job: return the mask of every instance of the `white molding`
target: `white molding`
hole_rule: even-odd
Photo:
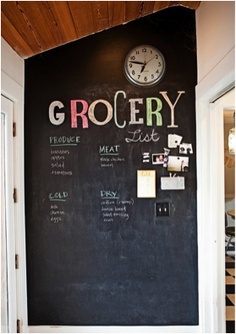
[[[3,157],[4,165],[4,171],[3,169],[4,176],[3,180],[4,182],[3,186],[4,190],[4,213],[5,219],[0,223],[5,225],[5,236],[6,258],[6,262],[2,263],[3,266],[5,266],[6,273],[7,291],[6,289],[7,299],[7,312],[8,318],[9,332],[16,332],[16,318],[17,314],[16,299],[16,284],[15,261],[15,244],[14,240],[15,238],[14,209],[13,192],[14,184],[13,143],[12,127],[13,121],[13,102],[1,95],[1,114],[4,114],[5,118],[4,131],[4,149],[1,155]]]
[[[135,334],[147,334],[168,333],[200,333],[199,326],[127,326],[129,327],[123,326],[98,326],[100,327],[94,326],[29,326],[29,333],[88,333],[109,333],[115,334],[119,333],[126,334],[124,333]]]
[[[232,51],[204,78],[204,80],[196,86],[196,98],[197,102],[196,113],[197,135],[197,151],[198,209],[198,222],[199,286],[200,324],[202,324],[202,332],[209,333],[225,332],[225,298],[224,293],[225,289],[224,274],[225,261],[224,256],[224,179],[223,117],[223,108],[232,107],[232,91],[228,93],[231,97],[229,103],[221,99],[213,104],[210,102],[214,100],[230,87],[234,87],[234,79],[235,75],[234,66],[234,61],[232,61]]]
[[[14,137],[14,186],[17,190],[17,194],[18,202],[14,205],[15,221],[15,250],[19,257],[19,261],[20,265],[16,272],[17,307],[17,317],[21,322],[21,332],[28,332],[27,319],[27,301],[26,278],[26,261],[25,238],[25,221],[24,182],[24,74],[24,62],[10,47],[2,38],[1,40],[2,67],[1,70],[1,94],[7,98],[14,102],[14,106],[13,117],[16,124],[16,137]]]
[[[235,78],[235,46],[217,65],[216,67],[212,69],[204,79],[196,86],[196,90],[197,100],[201,99],[201,101],[207,101],[208,104],[213,101],[223,94],[229,89],[234,86]]]

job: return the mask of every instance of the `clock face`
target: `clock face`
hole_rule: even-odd
[[[125,74],[128,79],[132,84],[144,87],[148,87],[152,86],[156,84],[160,81],[163,76],[165,72],[165,61],[163,56],[160,51],[153,47],[148,45],[140,45],[131,50],[128,54],[125,60],[124,68],[125,70]]]

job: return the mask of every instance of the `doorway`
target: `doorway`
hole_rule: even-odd
[[[15,261],[15,241],[14,218],[14,208],[13,191],[14,187],[13,170],[13,109],[14,105],[12,101],[2,96],[1,97],[1,209],[1,251],[2,255],[1,260],[1,290],[2,294],[1,303],[1,331],[6,333],[11,332],[16,332],[17,315],[16,306],[16,284]]]
[[[215,245],[213,251],[214,252],[213,256],[216,262],[216,267],[218,267],[216,289],[217,294],[216,297],[216,304],[219,320],[220,318],[219,326],[226,327],[223,332],[227,332],[226,329],[227,312],[225,312],[225,300],[226,296],[225,273],[226,260],[225,255],[225,213],[227,210],[227,196],[231,196],[231,204],[234,208],[234,189],[232,190],[231,184],[234,183],[234,180],[229,181],[230,186],[227,184],[229,179],[226,179],[225,170],[225,161],[226,163],[225,155],[226,149],[224,141],[224,116],[230,112],[233,113],[235,106],[235,89],[231,89],[212,102],[210,108],[211,110],[210,115],[211,125],[210,129],[211,133],[210,137],[211,161],[211,185],[212,189],[211,208],[211,212],[215,226],[213,232],[213,241]],[[228,157],[228,165],[229,161],[233,166],[233,159]],[[226,197],[225,189],[228,192]]]
[[[234,215],[235,211],[235,153],[230,147],[229,139],[231,134],[235,128],[235,109],[228,109],[224,111],[224,167],[225,193],[225,219],[226,233],[225,276],[226,302],[226,333],[235,333],[235,239],[236,238],[232,237],[233,229],[235,230],[235,219]],[[235,140],[234,142],[234,149],[235,147]]]

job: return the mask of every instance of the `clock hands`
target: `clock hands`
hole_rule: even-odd
[[[142,73],[144,70],[146,66],[146,62],[145,61],[141,69],[140,73]]]
[[[161,80],[164,75],[165,69],[166,63],[165,65],[165,60],[162,54],[159,50],[154,47],[149,45],[144,44],[135,47],[132,49],[130,51],[127,55],[124,62],[124,71],[125,75],[130,82],[135,85],[143,87],[150,87],[155,85]]]
[[[155,55],[147,61],[146,64],[150,62],[150,61],[156,57],[156,55]]]
[[[130,61],[130,63],[138,64],[142,65],[146,64],[144,62],[136,61]]]
[[[138,61],[131,61],[130,59],[130,63],[142,65],[140,73],[142,73],[144,70],[146,66],[150,61],[156,57],[156,55],[155,55],[147,61],[142,62]]]
[[[141,74],[143,72],[146,66],[150,61],[156,57],[156,55],[155,55],[147,61],[144,61],[143,65],[140,72]]]

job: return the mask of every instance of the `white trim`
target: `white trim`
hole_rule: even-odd
[[[20,265],[16,272],[17,309],[17,317],[21,322],[21,332],[28,332],[27,321],[27,301],[26,278],[26,261],[25,238],[24,187],[24,83],[23,79],[24,67],[24,62],[9,46],[3,39],[1,39],[2,53],[1,84],[1,94],[14,102],[14,106],[13,117],[16,124],[16,136],[14,140],[14,186],[17,190],[17,194],[18,202],[14,205],[15,219],[15,234],[16,238],[15,243],[15,250],[19,257],[19,263]]]
[[[223,184],[224,176],[223,165],[224,161],[223,156],[223,110],[224,104],[219,100],[218,104],[210,105],[210,103],[230,86],[234,87],[234,51],[232,50],[204,79],[196,88],[196,96],[197,104],[196,113],[197,135],[197,157],[198,203],[198,228],[199,262],[199,286],[200,324],[202,324],[202,332],[209,333],[225,332],[225,302],[223,296],[225,287],[224,276],[224,240],[224,232],[222,224],[224,220],[224,189]],[[216,108],[220,103],[220,109]]]
[[[226,94],[220,99],[210,106],[210,145],[211,149],[210,154],[210,191],[209,196],[211,199],[211,203],[210,212],[213,225],[212,231],[213,241],[213,254],[212,262],[216,264],[213,268],[213,276],[218,278],[212,281],[213,295],[213,309],[214,315],[217,319],[214,330],[221,332],[226,332],[225,323],[226,322],[225,315],[225,270],[224,272],[225,264],[225,207],[224,184],[224,144],[223,121],[223,117],[224,109],[227,108],[229,101],[234,104],[234,91],[231,91]]]
[[[15,237],[14,214],[14,209],[13,192],[14,186],[13,175],[13,135],[12,131],[13,119],[13,102],[1,95],[1,114],[5,114],[4,137],[4,151],[1,153],[4,154],[3,160],[4,162],[4,177],[2,181],[4,181],[4,187],[5,199],[4,203],[5,209],[5,219],[6,227],[5,225],[6,239],[6,262],[2,265],[6,265],[7,285],[7,298],[8,318],[9,332],[16,332],[16,318],[17,314],[16,301],[16,284],[15,261]],[[5,222],[0,222],[3,224]]]
[[[146,334],[169,333],[200,333],[199,326],[128,326],[130,327],[122,326],[98,326],[100,327],[94,326],[57,326],[29,326],[29,333],[110,333],[114,334],[119,333],[139,334],[137,333]]]

